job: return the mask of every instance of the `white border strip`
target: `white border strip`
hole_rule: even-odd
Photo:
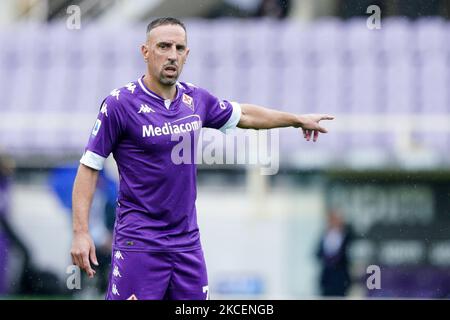
[[[106,158],[103,157],[91,151],[87,150],[84,154],[80,160],[80,164],[81,163],[93,169],[98,170],[102,170],[105,162]]]
[[[224,134],[227,129],[232,129],[236,128],[237,125],[240,120],[241,116],[241,107],[239,103],[235,102],[231,102],[231,104],[233,108],[232,113],[229,119],[228,120],[219,130],[223,132]]]

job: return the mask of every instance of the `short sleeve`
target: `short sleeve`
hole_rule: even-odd
[[[241,115],[241,108],[238,102],[230,102],[226,100],[221,100],[207,92],[203,90],[202,94],[204,98],[206,111],[206,118],[204,126],[207,127],[217,129],[225,133],[226,129],[232,129],[236,127],[240,119]]]
[[[123,111],[120,102],[113,96],[108,96],[102,103],[98,116],[95,122],[84,154],[80,161],[83,164],[94,169],[99,170],[103,169],[103,165],[105,160],[114,149],[121,137],[125,129],[125,118],[122,113]]]

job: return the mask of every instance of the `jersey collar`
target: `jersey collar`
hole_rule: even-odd
[[[163,103],[165,107],[169,110],[169,108],[173,101],[177,101],[181,94],[181,89],[185,89],[184,88],[181,83],[177,81],[176,86],[176,93],[175,98],[174,100],[166,99],[163,98],[146,87],[142,80],[144,76],[143,76],[137,80],[141,88],[144,92],[145,93],[151,97]]]

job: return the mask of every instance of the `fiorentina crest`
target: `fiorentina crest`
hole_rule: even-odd
[[[182,100],[185,105],[189,107],[193,112],[194,110],[193,98],[187,95],[188,94],[183,94]]]

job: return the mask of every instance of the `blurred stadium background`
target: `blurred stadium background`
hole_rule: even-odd
[[[349,264],[352,281],[349,298],[390,297],[450,298],[450,34],[450,1],[436,0],[274,0],[139,0],[129,1],[73,0],[0,1],[0,151],[2,163],[0,193],[0,291],[3,298],[102,298],[105,284],[100,274],[95,280],[82,279],[82,290],[67,290],[66,283],[70,254],[71,228],[70,197],[74,174],[102,100],[112,90],[140,77],[145,71],[138,47],[144,41],[146,24],[156,16],[176,16],[186,22],[191,52],[181,79],[206,88],[219,97],[242,102],[250,102],[298,113],[332,113],[337,119],[327,124],[331,132],[314,144],[304,141],[296,129],[280,129],[280,171],[274,176],[262,176],[256,166],[199,165],[198,207],[200,228],[208,267],[212,298],[289,299],[320,298],[319,276],[322,265],[315,254],[330,211],[337,211],[353,229],[354,238],[349,248]],[[107,273],[111,225],[114,218],[114,201],[117,183],[114,163],[109,163],[100,182],[92,211],[92,230]],[[369,289],[366,285],[368,265],[381,267],[381,289]],[[381,29],[369,29],[366,22],[370,15],[366,11],[371,4],[381,7]],[[81,29],[70,29],[67,24],[74,11],[67,11],[71,4],[81,8]]]

